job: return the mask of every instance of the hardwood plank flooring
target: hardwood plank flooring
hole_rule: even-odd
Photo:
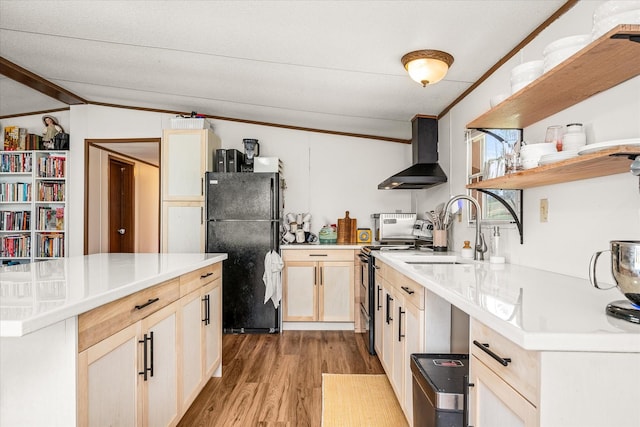
[[[223,374],[221,378],[211,378],[177,426],[179,427],[248,426],[273,427],[286,427],[320,426],[322,405],[322,373],[362,374],[382,374],[384,371],[377,357],[369,355],[367,351],[366,335],[347,331],[285,331],[278,335],[261,334],[223,335]]]

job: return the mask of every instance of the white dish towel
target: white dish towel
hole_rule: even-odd
[[[264,304],[265,304],[271,299],[275,308],[278,308],[282,297],[282,283],[281,272],[284,266],[283,260],[277,252],[271,250],[266,254],[264,263],[265,269],[263,276],[263,280],[266,286]]]

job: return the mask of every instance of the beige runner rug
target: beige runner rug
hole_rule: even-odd
[[[407,427],[408,424],[386,375],[354,375],[328,374],[324,373],[322,383],[322,427],[353,427],[357,426],[370,427]]]

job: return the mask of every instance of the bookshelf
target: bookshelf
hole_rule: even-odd
[[[0,151],[0,262],[3,264],[32,262],[38,260],[64,257],[67,252],[67,223],[66,219],[67,203],[67,151]]]

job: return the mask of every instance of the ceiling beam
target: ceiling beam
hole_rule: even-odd
[[[0,56],[0,74],[1,74],[28,87],[44,94],[63,103],[70,105],[87,104],[88,102],[82,98],[59,86],[35,74]]]

